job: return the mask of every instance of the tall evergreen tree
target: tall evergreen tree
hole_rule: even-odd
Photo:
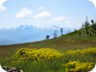
[[[60,29],[61,35],[62,37],[63,34],[63,28]]]

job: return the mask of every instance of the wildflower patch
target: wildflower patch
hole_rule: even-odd
[[[54,49],[47,48],[35,49],[21,48],[23,49],[21,49],[16,52],[16,56],[20,58],[27,59],[36,60],[34,61],[43,60],[52,60],[60,58],[63,54],[60,52]]]
[[[86,72],[87,72],[93,69],[93,67],[94,63],[90,62],[84,62],[86,63],[83,62],[75,61],[71,61],[63,65],[66,67],[66,72],[83,72],[81,71]]]

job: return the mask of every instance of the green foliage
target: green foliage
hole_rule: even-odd
[[[91,36],[96,36],[96,22],[94,23],[93,21],[92,24],[85,22],[85,23],[79,31],[80,32],[78,32],[80,37],[84,36],[82,37],[86,36],[84,37]]]
[[[60,52],[54,49],[47,48],[35,49],[36,48],[32,49],[22,48],[16,52],[16,56],[20,58],[27,59],[36,60],[34,61],[43,60],[52,60],[60,58],[63,54]]]
[[[5,66],[4,65],[8,67],[14,67],[20,70],[23,70],[25,72],[65,72],[65,67],[62,66],[60,60],[55,60],[51,61],[53,60],[47,61],[43,60],[41,61],[37,61],[27,60],[17,59],[16,58],[9,60],[10,59],[3,60],[1,63],[1,65]]]

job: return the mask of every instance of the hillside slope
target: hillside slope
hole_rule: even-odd
[[[60,37],[48,40],[41,41],[30,43],[21,44],[13,45],[0,46],[0,55],[1,59],[3,57],[9,57],[13,55],[18,49],[23,48],[53,48],[61,51],[65,51],[71,49],[82,49],[92,47],[96,47],[96,36],[86,37],[79,37],[77,33],[75,32],[65,35],[61,36]]]

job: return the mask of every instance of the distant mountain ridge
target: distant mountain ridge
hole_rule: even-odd
[[[16,42],[11,40],[4,39],[0,39],[0,45],[7,45],[12,44],[16,44]]]
[[[31,25],[26,26],[28,25],[23,25],[17,28],[5,29],[0,29],[0,45],[4,45],[8,44],[6,45],[10,44],[23,43],[29,42],[33,42],[43,40],[45,39],[46,35],[50,35],[51,39],[53,37],[54,29],[43,29],[35,27]],[[64,34],[68,33],[68,28],[65,28],[63,32],[65,32],[62,34]],[[58,37],[60,35],[59,31],[58,33]],[[58,28],[57,31],[59,30]]]

